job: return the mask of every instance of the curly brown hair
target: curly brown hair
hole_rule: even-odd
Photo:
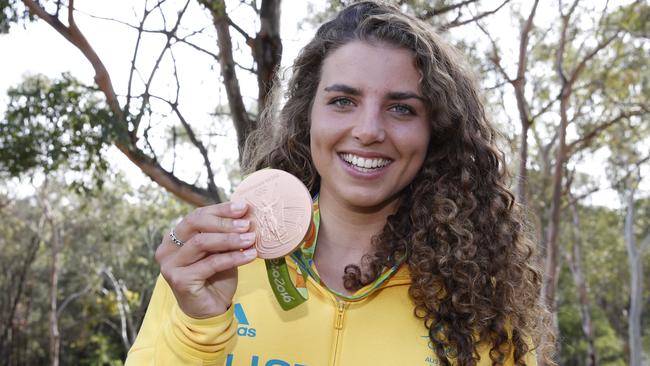
[[[432,133],[426,159],[417,176],[403,192],[397,211],[389,217],[383,231],[373,238],[374,251],[363,258],[363,272],[358,264],[348,265],[343,275],[346,288],[356,289],[373,280],[386,268],[405,255],[412,279],[409,292],[415,304],[415,315],[423,319],[428,330],[431,344],[442,364],[450,366],[449,349],[458,365],[476,365],[478,358],[477,346],[484,343],[491,346],[489,354],[493,364],[500,365],[512,354],[517,365],[525,364],[524,356],[537,344],[539,353],[550,365],[550,347],[539,347],[542,342],[553,341],[548,324],[548,312],[540,299],[541,273],[537,265],[535,247],[527,234],[521,210],[508,188],[503,155],[496,146],[496,133],[487,118],[475,81],[458,52],[433,31],[431,26],[401,12],[395,7],[372,1],[362,1],[349,6],[319,28],[314,38],[304,47],[294,63],[284,106],[280,107],[277,85],[271,104],[263,113],[259,129],[249,136],[243,159],[244,172],[270,167],[286,170],[301,179],[314,195],[319,189],[319,177],[310,155],[310,113],[324,59],[335,50],[352,41],[389,44],[413,51],[421,77],[421,89],[427,101]]]

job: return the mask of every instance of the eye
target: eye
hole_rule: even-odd
[[[406,104],[398,104],[391,106],[389,110],[390,110],[397,113],[401,115],[415,115],[415,109],[410,106]]]
[[[327,104],[329,104],[342,109],[345,108],[353,106],[355,104],[349,98],[345,97],[340,97],[334,99]]]

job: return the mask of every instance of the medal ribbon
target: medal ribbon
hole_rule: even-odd
[[[330,289],[322,282],[313,264],[313,260],[320,223],[320,215],[318,195],[313,199],[313,208],[312,223],[298,249],[293,252],[290,256],[297,265],[297,274],[295,284],[290,277],[285,257],[265,261],[269,282],[276,298],[283,310],[287,311],[305,302],[309,298],[306,285],[308,277],[310,277],[337,297],[347,301],[355,301],[366,297],[379,287],[395,273],[404,260],[404,257],[400,258],[391,268],[384,270],[372,284],[364,287],[363,291],[350,295],[346,295]]]

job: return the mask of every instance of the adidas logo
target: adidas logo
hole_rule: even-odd
[[[267,354],[255,354],[246,356],[238,355],[236,356],[233,352],[227,355],[225,366],[232,366],[237,358],[237,365],[264,366],[308,366],[305,364],[286,361]],[[240,303],[234,303],[234,314],[239,324],[237,330],[237,335],[241,337],[256,337],[256,329],[252,327],[243,307]]]
[[[256,337],[256,329],[251,327],[246,315],[243,307],[239,302],[234,305],[234,314],[239,324],[237,330],[237,335],[243,337]]]

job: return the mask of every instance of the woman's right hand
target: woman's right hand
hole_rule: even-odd
[[[230,307],[237,285],[237,267],[250,262],[256,258],[257,254],[254,244],[256,234],[250,231],[251,226],[248,220],[242,219],[249,207],[244,203],[238,202],[226,202],[196,209],[186,216],[174,229],[176,237],[185,243],[179,248],[166,234],[156,252],[156,259],[161,267],[161,273],[171,288],[182,311],[189,316],[195,318],[205,318],[222,314]]]

